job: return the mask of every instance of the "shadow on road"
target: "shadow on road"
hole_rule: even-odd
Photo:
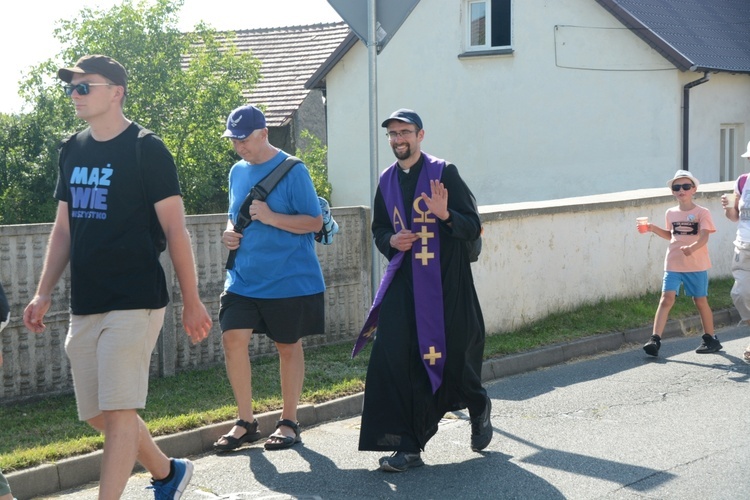
[[[555,377],[540,377],[542,381],[534,386],[525,385],[503,384],[493,390],[493,398],[511,401],[525,401],[559,388],[608,377],[617,373],[639,368],[644,363],[681,363],[727,370],[727,365],[715,364],[711,362],[712,356],[722,356],[732,362],[731,370],[741,375],[730,379],[739,382],[750,381],[750,366],[738,357],[728,353],[725,348],[721,352],[710,354],[696,354],[696,362],[673,359],[672,357],[691,352],[700,345],[700,336],[665,339],[657,357],[647,356],[637,345],[630,349],[624,349],[614,354],[610,352],[604,353],[609,359],[608,364],[590,364],[584,371],[580,367],[580,360],[571,362],[562,366],[556,366]],[[747,337],[747,327],[730,327],[725,329],[718,330],[717,334],[722,342],[726,342]],[[520,374],[512,377],[524,376]]]
[[[554,500],[564,498],[561,492],[544,480],[509,461],[510,456],[497,452],[483,453],[470,460],[458,463],[429,465],[402,473],[391,473],[365,469],[341,469],[329,458],[303,445],[293,448],[309,465],[309,471],[279,472],[261,449],[249,450],[249,472],[270,491],[300,498],[350,499],[355,498],[443,498],[486,499],[491,491],[494,498],[542,498]],[[273,498],[264,494],[262,498]]]

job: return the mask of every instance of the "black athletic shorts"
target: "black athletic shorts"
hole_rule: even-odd
[[[293,344],[303,337],[313,335],[325,333],[325,305],[323,292],[314,295],[275,299],[262,299],[245,297],[231,292],[223,292],[220,299],[219,319],[222,332],[235,329],[252,329],[254,333],[264,333],[275,342]]]

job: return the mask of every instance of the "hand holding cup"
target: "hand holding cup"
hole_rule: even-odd
[[[649,221],[648,217],[640,217],[636,218],[637,228],[640,233],[647,233],[649,230]]]
[[[727,209],[728,208],[735,208],[736,200],[736,193],[732,192],[733,193],[727,193],[723,195],[721,199],[723,208]]]

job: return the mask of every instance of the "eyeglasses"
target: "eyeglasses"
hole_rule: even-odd
[[[112,86],[115,84],[109,83],[81,83],[74,85],[73,84],[64,85],[64,90],[67,96],[72,96],[73,91],[77,91],[80,96],[87,95],[90,93],[90,87],[95,86]]]
[[[416,131],[414,130],[403,130],[405,131],[397,132],[388,132],[385,134],[387,138],[391,141],[397,140],[395,139],[397,138],[405,138],[412,134],[416,133]]]
[[[692,183],[687,183],[683,184],[673,184],[671,189],[675,192],[679,192],[681,189],[687,191],[695,187]]]

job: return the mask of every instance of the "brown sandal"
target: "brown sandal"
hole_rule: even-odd
[[[231,451],[236,449],[246,442],[250,443],[259,440],[262,434],[258,431],[258,423],[256,418],[250,423],[239,418],[235,423],[236,426],[243,427],[246,431],[243,435],[238,438],[231,435],[231,432],[220,437],[213,445],[214,449],[218,451]],[[225,442],[219,442],[223,438]]]

